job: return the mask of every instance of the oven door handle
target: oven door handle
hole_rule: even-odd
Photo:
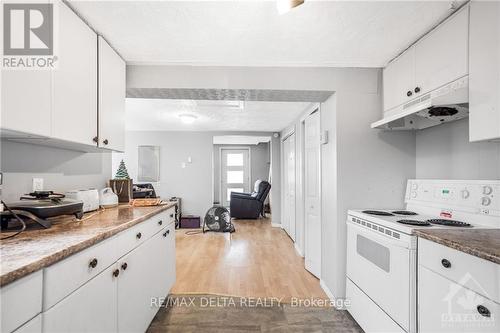
[[[370,229],[364,228],[350,221],[347,221],[348,227],[351,227],[355,229],[357,233],[362,235],[369,239],[374,240],[380,243],[390,244],[402,248],[411,248],[407,241],[402,240],[398,240],[389,236],[383,235],[378,232],[379,231],[374,231]]]

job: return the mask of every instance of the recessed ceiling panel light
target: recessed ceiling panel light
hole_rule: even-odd
[[[197,115],[191,114],[183,113],[185,114],[180,114],[179,117],[183,123],[187,124],[191,124],[199,117],[195,116]]]

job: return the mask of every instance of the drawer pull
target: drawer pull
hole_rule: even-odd
[[[161,227],[162,223],[162,220],[158,221],[158,223]]]
[[[97,258],[93,258],[89,263],[89,267],[91,268],[95,268],[97,266],[98,262]]]
[[[170,230],[168,230],[164,232],[163,235],[165,238],[170,232]]]
[[[490,311],[489,310],[489,309],[482,305],[478,305],[477,307],[477,311],[480,312],[478,313],[485,317],[490,317],[491,315]]]
[[[128,265],[126,262],[121,265],[122,270],[126,270],[128,266]]]
[[[115,270],[114,270],[112,274],[114,277],[118,277],[119,275],[119,270],[117,269]]]
[[[171,215],[170,213],[170,218],[173,218],[174,216],[173,212]]]
[[[139,239],[143,236],[142,235],[140,231],[139,233],[136,234],[136,238]]]
[[[452,267],[451,266],[451,262],[450,261],[446,259],[442,259],[441,262],[443,267],[448,268]]]

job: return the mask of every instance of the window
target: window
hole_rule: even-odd
[[[228,153],[227,156],[227,166],[243,166],[243,154],[241,153]]]

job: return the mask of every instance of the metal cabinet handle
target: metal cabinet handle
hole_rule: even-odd
[[[96,135],[92,140],[93,142],[98,143],[98,138]]]
[[[114,277],[118,277],[120,272],[119,271],[118,269],[115,269],[112,274]]]
[[[448,268],[452,267],[451,266],[451,262],[450,261],[446,259],[442,259],[441,262],[443,267]]]
[[[478,305],[477,307],[477,311],[480,312],[478,313],[485,317],[490,317],[491,315],[491,311],[490,313],[489,309],[482,305]]]
[[[158,222],[158,226],[159,224],[161,226],[163,222],[161,221],[163,220],[159,220]]]
[[[126,270],[128,266],[128,265],[126,262],[121,265],[122,270]]]
[[[98,259],[97,258],[93,258],[89,263],[89,267],[91,268],[95,268],[96,267],[98,263]]]
[[[406,94],[408,97],[412,96],[413,92],[410,90],[409,91],[408,90]]]
[[[173,218],[174,216],[173,212],[171,215],[170,213],[170,217]]]
[[[109,142],[108,139],[104,139],[103,142],[104,145],[108,145]]]
[[[139,233],[136,234],[136,238],[139,239],[143,236],[142,235],[140,231]]]
[[[419,87],[415,87],[414,91],[415,93],[419,93],[421,90],[421,88]]]
[[[170,230],[166,230],[163,234],[164,238],[165,237],[170,233]]]

